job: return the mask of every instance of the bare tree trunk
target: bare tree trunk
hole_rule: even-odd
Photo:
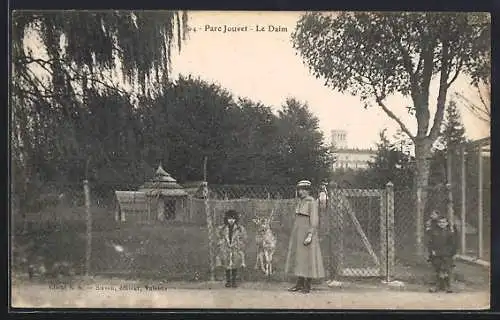
[[[430,168],[431,150],[432,143],[427,138],[416,138],[415,141],[416,167],[416,191],[417,195],[416,218],[416,246],[417,254],[421,257],[424,253],[424,214],[427,198],[427,190],[429,179]]]

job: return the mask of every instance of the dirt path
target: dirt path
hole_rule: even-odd
[[[489,291],[461,291],[451,294],[442,293],[434,294],[421,290],[397,290],[385,288],[337,288],[319,287],[308,295],[287,292],[283,284],[268,284],[258,286],[245,284],[235,289],[223,288],[220,283],[206,285],[184,286],[177,284],[142,284],[126,281],[102,283],[60,283],[56,284],[28,283],[13,283],[11,293],[12,307],[61,308],[83,307],[96,308],[225,308],[263,308],[308,309],[446,309],[460,310],[489,309]]]

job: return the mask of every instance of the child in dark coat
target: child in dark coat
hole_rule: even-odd
[[[457,238],[455,228],[451,227],[449,222],[446,217],[441,216],[437,222],[437,227],[433,228],[429,231],[428,248],[430,255],[430,261],[436,273],[436,286],[430,289],[431,292],[444,291],[448,293],[452,292],[450,281],[450,277],[453,266],[453,258],[457,251]]]
[[[438,227],[437,223],[440,216],[440,214],[438,210],[432,210],[431,215],[430,213],[429,219],[426,220],[425,225],[425,234],[427,238],[428,242],[433,229],[434,230]],[[428,262],[431,262],[431,253],[429,250]]]

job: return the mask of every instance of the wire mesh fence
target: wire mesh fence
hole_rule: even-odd
[[[385,276],[384,265],[386,261],[386,239],[383,233],[386,221],[384,211],[386,209],[382,201],[386,195],[384,190],[370,190],[338,189],[331,192],[330,204],[326,223],[331,222],[326,231],[332,234],[330,246],[330,254],[335,262],[336,277],[350,276],[357,277],[372,277]]]
[[[213,185],[209,185],[210,199],[220,199],[218,200],[247,198],[252,199],[290,199],[295,198],[296,194],[295,186],[285,185]]]
[[[216,228],[222,224],[224,213],[232,208],[240,214],[241,224],[247,229],[246,267],[239,277],[246,281],[274,280],[281,281],[288,279],[284,271],[289,239],[295,216],[295,186],[209,186],[209,197],[204,199],[191,195],[178,199],[181,205],[172,207],[177,211],[170,219],[158,213],[158,200],[139,205],[136,209],[117,214],[120,204],[115,193],[113,199],[97,196],[98,191],[89,185],[89,209],[86,205],[83,183],[71,185],[60,185],[61,192],[39,195],[39,205],[24,214],[16,213],[12,215],[13,237],[13,269],[48,275],[66,274],[117,275],[129,277],[152,277],[160,279],[194,281],[211,279],[213,270],[216,279],[222,279],[222,269],[211,268],[216,248]],[[320,240],[323,259],[328,278],[351,277],[386,277],[389,258],[391,222],[387,220],[387,190],[364,190],[338,188],[329,190],[328,205],[320,210]],[[393,237],[394,249],[394,268],[389,271],[394,278],[409,281],[422,268],[429,269],[425,257],[417,255],[416,191],[411,189],[393,191],[394,213]],[[257,217],[269,217],[274,211],[271,228],[277,240],[273,262],[274,273],[269,278],[257,264],[257,240],[258,228],[253,219]],[[448,209],[448,189],[443,185],[427,189],[425,219],[433,208],[445,213]],[[484,214],[483,235],[488,237],[489,215]],[[467,234],[466,243],[473,248],[479,246],[472,240],[477,234]],[[210,198],[214,192],[222,194],[221,198]],[[483,189],[484,198],[490,193]],[[479,205],[472,202],[471,209]]]
[[[224,213],[231,208],[241,215],[241,223],[247,229],[248,239],[245,251],[247,267],[240,276],[247,281],[271,280],[282,281],[287,278],[284,272],[289,239],[295,216],[295,186],[210,186],[209,198],[203,199],[190,195],[177,199],[181,205],[173,207],[176,212],[171,219],[159,214],[162,201],[147,197],[140,201],[136,191],[129,191],[133,201],[118,200],[115,190],[109,190],[108,195],[103,197],[102,190],[89,183],[86,195],[82,184],[59,185],[60,193],[25,215],[14,214],[13,266],[17,271],[49,276],[58,276],[67,274],[114,275],[129,277],[151,277],[163,279],[193,281],[210,279],[213,270],[217,280],[223,275],[220,269],[210,269],[213,259],[215,231],[222,223]],[[342,195],[331,194],[328,209],[320,210],[320,235],[322,252],[328,277],[345,276],[379,276],[379,264],[383,257],[380,223],[381,202],[367,191],[344,190]],[[257,241],[258,228],[253,219],[257,217],[269,217],[273,211],[271,228],[277,240],[273,262],[274,273],[269,278],[257,264]],[[214,192],[222,196],[211,198]],[[210,216],[212,227],[207,224]],[[334,208],[335,203],[342,204]]]
[[[25,195],[23,204],[12,208],[10,216],[11,230],[11,265],[13,272],[27,272],[31,275],[58,275],[83,274],[85,270],[87,233],[87,219],[82,184],[48,182],[45,186],[36,192]],[[102,211],[95,208],[95,216],[91,227],[97,230],[106,226],[109,220]],[[10,201],[15,202],[14,195]]]
[[[424,250],[424,255],[419,255],[418,244],[418,232],[424,232],[425,221],[429,218],[431,211],[438,210],[442,215],[447,215],[448,193],[446,186],[442,185],[427,187],[424,191],[426,199],[426,204],[424,208],[424,221],[418,221],[416,212],[417,208],[417,193],[415,189],[410,189],[396,190],[394,193],[394,223],[395,261],[394,278],[408,282],[422,281],[424,279],[416,279],[417,275],[428,274],[430,270]],[[417,227],[419,223],[422,223],[421,228]]]
[[[491,173],[490,142],[489,138],[486,138],[457,146],[450,150],[449,155],[449,167],[448,179],[452,185],[453,209],[456,224],[460,233],[460,253],[462,256],[489,261],[490,257],[491,211]]]

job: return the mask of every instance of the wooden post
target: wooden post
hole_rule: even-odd
[[[146,195],[147,207],[147,219],[148,223],[151,222],[152,222],[151,215],[151,205],[153,198],[152,196]]]
[[[339,216],[339,235],[340,237],[339,242],[340,246],[339,251],[338,272],[338,273],[342,275],[344,266],[344,225],[345,221],[344,220],[344,208],[342,204],[340,205]],[[341,190],[337,188],[337,193],[338,201],[341,201],[341,197],[339,197]]]
[[[373,239],[373,235],[372,216],[372,197],[368,197],[368,218],[367,229],[368,237],[369,239]]]
[[[332,223],[334,218],[334,214],[330,207],[329,195],[329,191],[326,189],[326,195],[325,203],[323,208],[324,212],[323,218],[325,221],[327,240],[328,260],[328,264],[327,268],[328,272],[329,279],[334,279],[336,275],[335,265],[334,250],[332,244]]]
[[[380,189],[380,215],[379,213],[380,221],[380,238],[381,248],[380,254],[381,258],[380,260],[381,264],[380,269],[381,267],[380,274],[386,278],[387,272],[387,232],[387,197],[386,192]]]
[[[204,176],[203,181],[205,181],[206,183],[207,179],[207,161],[208,161],[207,157],[204,157],[203,168],[203,178]]]
[[[213,232],[214,234],[213,225],[213,219],[209,204],[208,193],[208,189],[207,191],[207,195],[205,198],[205,210],[207,222],[208,236],[209,253],[210,275],[210,279],[211,281],[215,281],[215,276],[214,269],[215,271],[214,262],[214,251]],[[209,189],[208,188],[205,184],[205,188],[206,188]]]
[[[461,145],[460,151],[461,181],[461,228],[460,232],[461,238],[461,254],[465,256],[467,252],[466,241],[466,223],[467,225],[466,218],[466,181],[465,158],[465,146]]]
[[[85,274],[87,277],[90,273],[91,252],[92,238],[92,219],[90,207],[90,192],[89,187],[88,180],[84,180],[84,187],[85,205],[87,222],[86,224],[87,234],[86,253],[85,270]]]
[[[394,273],[395,257],[394,228],[394,187],[393,183],[389,181],[386,185],[386,192],[387,200],[386,204],[387,210],[386,219],[387,249],[387,264],[386,281],[390,282]]]
[[[209,265],[210,281],[215,281],[215,268],[214,264],[215,254],[213,238],[214,234],[213,219],[209,204],[209,192],[207,178],[207,157],[204,157],[203,168],[203,174],[204,178],[203,187],[204,203],[206,218],[208,235],[209,257]]]
[[[483,168],[482,149],[482,145],[479,145],[478,149],[478,207],[478,257],[483,259]]]

